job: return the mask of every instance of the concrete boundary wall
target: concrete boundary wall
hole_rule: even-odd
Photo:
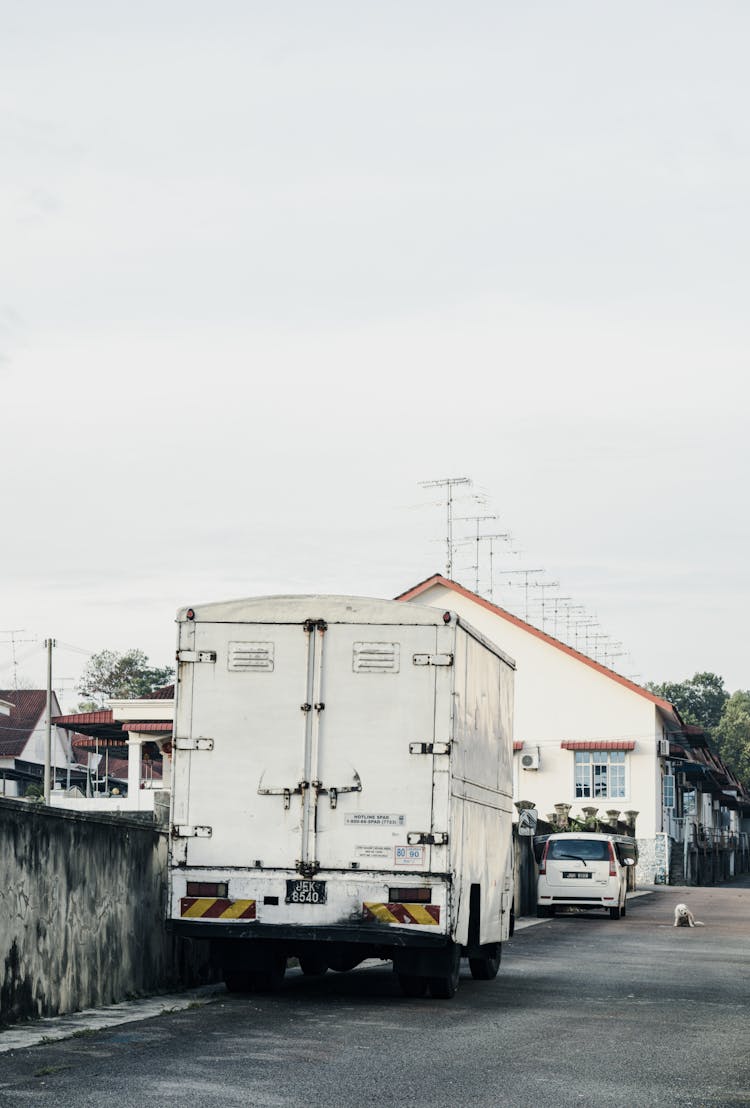
[[[163,922],[166,891],[167,836],[165,830],[126,818],[77,813],[0,798],[0,1024],[24,1018],[57,1015],[179,986],[194,985],[211,979],[206,944],[168,936]]]

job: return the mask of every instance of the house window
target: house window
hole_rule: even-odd
[[[626,794],[625,783],[625,751],[575,751],[575,796],[579,799],[589,798],[604,799],[624,798]]]
[[[663,778],[663,805],[665,809],[673,809],[675,806],[675,779],[673,775],[665,775]]]

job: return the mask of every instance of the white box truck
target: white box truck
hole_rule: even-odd
[[[184,935],[209,939],[229,990],[271,989],[281,981],[289,957],[297,957],[304,973],[351,969],[365,958],[391,959],[406,995],[450,998],[457,988],[460,957],[467,957],[474,978],[491,979],[497,974],[502,944],[512,930],[512,761],[513,661],[451,612],[392,601],[330,596],[289,596],[212,603],[178,611],[178,671],[173,749],[169,910],[170,928]]]

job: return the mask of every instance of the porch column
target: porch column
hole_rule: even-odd
[[[142,745],[144,740],[143,735],[136,732],[128,731],[128,797],[131,803],[138,801],[141,783],[142,761]]]

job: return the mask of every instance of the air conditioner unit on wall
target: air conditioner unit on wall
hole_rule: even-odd
[[[540,766],[540,756],[538,747],[532,747],[522,752],[520,760],[521,768],[525,770],[538,770]]]
[[[669,757],[670,751],[670,744],[668,739],[657,739],[657,757]]]

